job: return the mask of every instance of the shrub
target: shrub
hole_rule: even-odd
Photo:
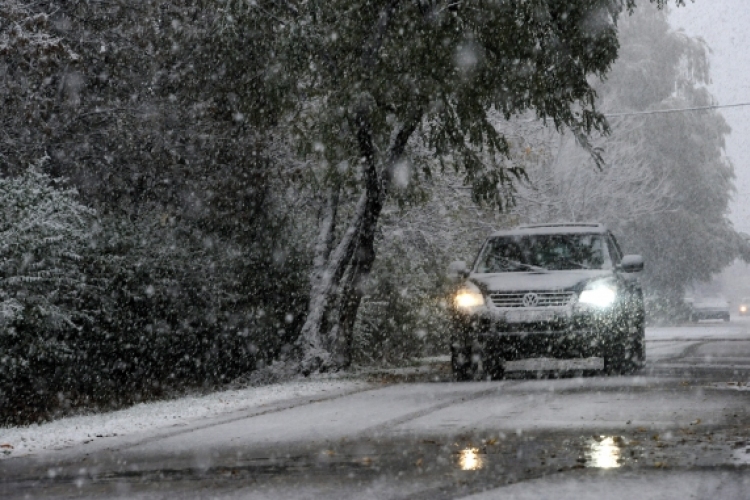
[[[55,404],[56,389],[70,376],[71,359],[75,356],[70,341],[91,318],[90,312],[80,308],[79,300],[89,286],[82,266],[83,256],[90,244],[95,217],[94,211],[78,203],[75,190],[60,188],[59,182],[37,171],[38,165],[28,169],[20,177],[0,179],[0,303],[0,405],[3,419],[11,419],[26,412],[39,413]]]

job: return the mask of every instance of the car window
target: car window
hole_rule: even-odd
[[[609,252],[605,251],[604,237],[600,234],[557,234],[553,235],[530,235],[504,236],[492,238],[483,249],[476,267],[476,273],[492,273],[526,271],[542,269],[549,270],[602,269],[611,268]]]
[[[621,261],[622,257],[622,253],[613,235],[609,233],[607,239],[607,244],[612,261],[616,266]]]

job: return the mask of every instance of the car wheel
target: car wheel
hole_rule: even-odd
[[[645,365],[646,354],[645,349],[645,331],[642,314],[633,321],[629,321],[627,331],[621,333],[620,338],[610,346],[604,356],[604,369],[607,374],[615,375],[622,374],[630,374],[641,368]]]
[[[604,370],[607,375],[618,375],[628,371],[629,351],[624,342],[623,339],[619,339],[610,345],[604,355]]]
[[[456,381],[466,381],[471,379],[469,375],[470,373],[470,365],[471,355],[463,345],[452,344],[451,349],[451,361],[453,374]]]
[[[727,314],[724,318],[723,318],[725,322],[729,322],[730,320],[730,315]]]
[[[641,326],[638,332],[631,340],[630,358],[631,372],[643,368],[645,365],[646,358],[645,339],[645,329]]]
[[[452,367],[454,375],[456,381],[477,381],[486,380],[490,374],[486,369],[485,364],[485,355],[481,344],[477,341],[473,341],[470,345],[452,344]]]

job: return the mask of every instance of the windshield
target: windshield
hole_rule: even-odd
[[[527,235],[493,237],[485,246],[477,262],[476,272],[481,273],[585,269],[600,269],[612,267],[603,242],[603,236],[599,234],[554,234],[552,235]]]

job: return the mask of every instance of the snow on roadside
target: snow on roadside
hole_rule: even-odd
[[[233,412],[251,410],[297,398],[334,396],[368,388],[369,384],[360,381],[329,379],[309,379],[265,386],[219,392],[200,396],[187,396],[173,400],[144,403],[125,409],[106,413],[68,417],[37,425],[18,427],[0,428],[0,460],[29,455],[81,445],[98,438],[111,437],[119,438],[181,426],[206,418],[222,416]]]

